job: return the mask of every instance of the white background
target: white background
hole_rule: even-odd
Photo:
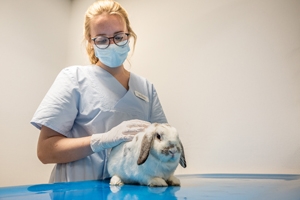
[[[184,169],[179,167],[175,173],[180,174],[209,173],[256,173],[279,174],[300,174],[300,0],[257,0],[253,1],[239,0],[153,0],[149,1],[139,0],[118,0],[128,12],[132,26],[138,36],[136,49],[127,66],[133,72],[145,77],[155,85],[170,124],[177,128],[184,145],[188,167]],[[62,68],[76,64],[88,64],[88,60],[82,45],[84,13],[93,0],[18,0],[14,1],[0,0],[0,88],[1,94],[0,131],[0,186],[47,183],[53,165],[42,165],[36,157],[36,145],[39,131],[29,124],[36,109],[57,75]]]

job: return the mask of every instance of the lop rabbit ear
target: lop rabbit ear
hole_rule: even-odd
[[[179,162],[182,167],[185,168],[187,167],[185,157],[184,149],[182,144],[181,141],[179,142],[182,150],[180,160]]]
[[[149,155],[150,150],[152,145],[155,132],[155,130],[154,130],[150,133],[146,133],[143,138],[142,140],[140,152],[139,159],[138,157],[137,164],[139,165],[143,164],[147,159]]]

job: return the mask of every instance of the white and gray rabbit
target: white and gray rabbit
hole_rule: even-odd
[[[147,185],[152,187],[167,186],[169,185],[174,186],[180,186],[180,180],[174,176],[174,172],[180,162],[181,167],[186,167],[186,162],[183,147],[176,129],[168,124],[161,124],[156,123],[152,124],[142,132],[138,133],[131,142],[125,142],[113,148],[108,159],[108,171],[111,177],[110,184],[118,186],[125,184],[134,184]]]

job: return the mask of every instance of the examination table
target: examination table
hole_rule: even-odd
[[[24,186],[0,187],[0,200],[43,200],[47,199],[60,200],[78,200],[86,199],[90,200],[95,199],[122,199],[131,200],[150,199],[156,200],[191,199],[208,200],[212,199],[225,200],[229,199],[234,200],[238,199],[245,200],[270,200],[300,200],[300,175],[286,175],[242,174],[197,174],[193,175],[176,175],[181,181],[181,187],[152,187],[133,185],[126,185],[119,187],[109,185],[109,180],[99,181],[87,181],[63,183],[30,185]]]

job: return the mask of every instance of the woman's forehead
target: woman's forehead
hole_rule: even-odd
[[[100,35],[104,35],[108,36],[113,35],[118,32],[127,32],[126,26],[125,22],[122,17],[116,14],[111,14],[103,13],[105,14],[98,15],[93,18],[92,18],[90,26],[91,34],[92,37]]]

